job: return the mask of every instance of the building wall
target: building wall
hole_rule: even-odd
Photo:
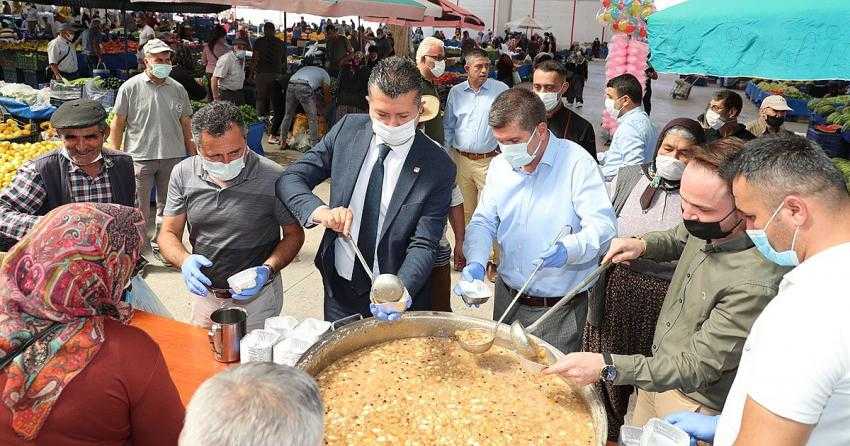
[[[533,6],[535,18],[552,27],[548,30],[553,32],[560,48],[567,46],[570,41],[573,7],[573,0],[449,0],[459,2],[460,6],[469,10],[482,19],[488,28],[492,27],[493,21],[493,2],[496,1],[496,13],[497,29],[502,31],[506,22],[523,18],[527,15],[531,15]],[[576,9],[575,28],[573,32],[573,40],[580,42],[589,42],[598,37],[602,39],[603,35],[602,28],[595,18],[596,13],[600,6],[600,2],[595,0],[579,0],[575,2]],[[610,38],[611,30],[607,29],[604,36],[606,41]]]

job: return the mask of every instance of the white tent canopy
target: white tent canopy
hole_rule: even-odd
[[[519,20],[513,21],[506,23],[506,26],[512,29],[516,30],[520,29],[525,30],[543,30],[548,29],[551,27],[545,24],[530,16],[527,16]]]

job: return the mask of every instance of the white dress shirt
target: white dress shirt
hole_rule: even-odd
[[[806,260],[784,276],[777,295],[766,307],[756,320],[744,346],[738,370],[718,423],[713,444],[717,446],[733,445],[739,432],[745,401],[748,396],[773,414],[803,424],[815,426],[806,443],[811,446],[850,445],[850,327],[846,320],[850,307],[843,279],[850,254],[850,243],[844,243],[821,252]]]
[[[380,232],[395,188],[401,171],[415,138],[411,138],[408,142],[400,146],[393,147],[384,161],[384,174],[382,188],[381,203],[378,221],[378,235],[376,239],[372,270],[374,276],[380,275],[377,253],[377,248],[380,241]],[[365,197],[372,169],[379,156],[378,144],[383,143],[378,137],[373,135],[367,154],[360,169],[349,205],[353,215],[350,231],[352,240],[357,244]],[[335,242],[335,267],[340,277],[351,281],[355,262],[359,262],[349,242],[340,237]]]
[[[620,168],[632,165],[639,165],[653,159],[657,140],[657,131],[649,117],[641,107],[636,107],[617,118],[618,126],[614,133],[608,150],[597,154],[602,164],[601,169],[604,176],[608,182],[616,175]]]
[[[514,170],[502,155],[496,156],[490,165],[478,205],[466,229],[464,252],[468,262],[486,265],[494,240],[498,241],[503,254],[499,266],[499,274],[508,286],[518,290],[534,269],[533,262],[552,245],[557,235],[567,224],[573,231],[559,240],[567,249],[567,264],[560,268],[542,268],[528,288],[528,294],[540,297],[561,297],[594,269],[608,242],[616,236],[616,219],[605,189],[599,167],[584,148],[571,141],[557,138],[550,132],[547,148],[539,164],[532,173]]]

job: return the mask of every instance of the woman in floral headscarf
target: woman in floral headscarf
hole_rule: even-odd
[[[143,220],[137,209],[111,204],[77,203],[58,207],[42,218],[32,231],[13,248],[0,267],[0,363],[5,365],[0,372],[0,445],[42,444],[47,445],[155,445],[176,444],[182,424],[184,410],[157,345],[142,330],[125,325],[133,310],[119,299],[131,277],[142,246]]]

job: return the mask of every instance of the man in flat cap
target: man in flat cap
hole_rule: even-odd
[[[236,39],[231,51],[219,57],[214,70],[211,81],[211,88],[214,100],[222,100],[229,101],[237,105],[241,105],[245,103],[244,91],[246,49],[249,48],[249,43],[242,39]]]
[[[76,51],[74,47],[74,26],[71,24],[61,24],[59,34],[52,40],[48,43],[48,60],[50,73],[53,79],[61,82],[64,79],[72,80],[78,78],[78,63]]]
[[[114,203],[134,207],[135,189],[132,158],[126,154],[102,148],[108,132],[106,121],[107,113],[99,102],[86,99],[79,99],[62,104],[52,116],[51,121],[62,141],[62,147],[24,164],[19,170],[12,183],[0,193],[0,251],[4,251],[19,240],[35,225],[39,218],[58,206],[78,202]]]
[[[170,76],[174,51],[160,39],[149,39],[143,48],[145,71],[127,80],[118,90],[114,107],[115,114],[110,141],[114,148],[122,150],[132,156],[134,164],[137,204],[149,227],[153,220],[160,220],[165,205],[170,175],[174,167],[185,157],[196,153],[191,134],[191,103],[186,89]],[[151,219],[150,198],[154,184],[156,188],[156,215]],[[149,239],[153,244],[149,246],[158,252],[155,242],[159,223]],[[149,258],[150,251],[145,248],[144,255]]]

